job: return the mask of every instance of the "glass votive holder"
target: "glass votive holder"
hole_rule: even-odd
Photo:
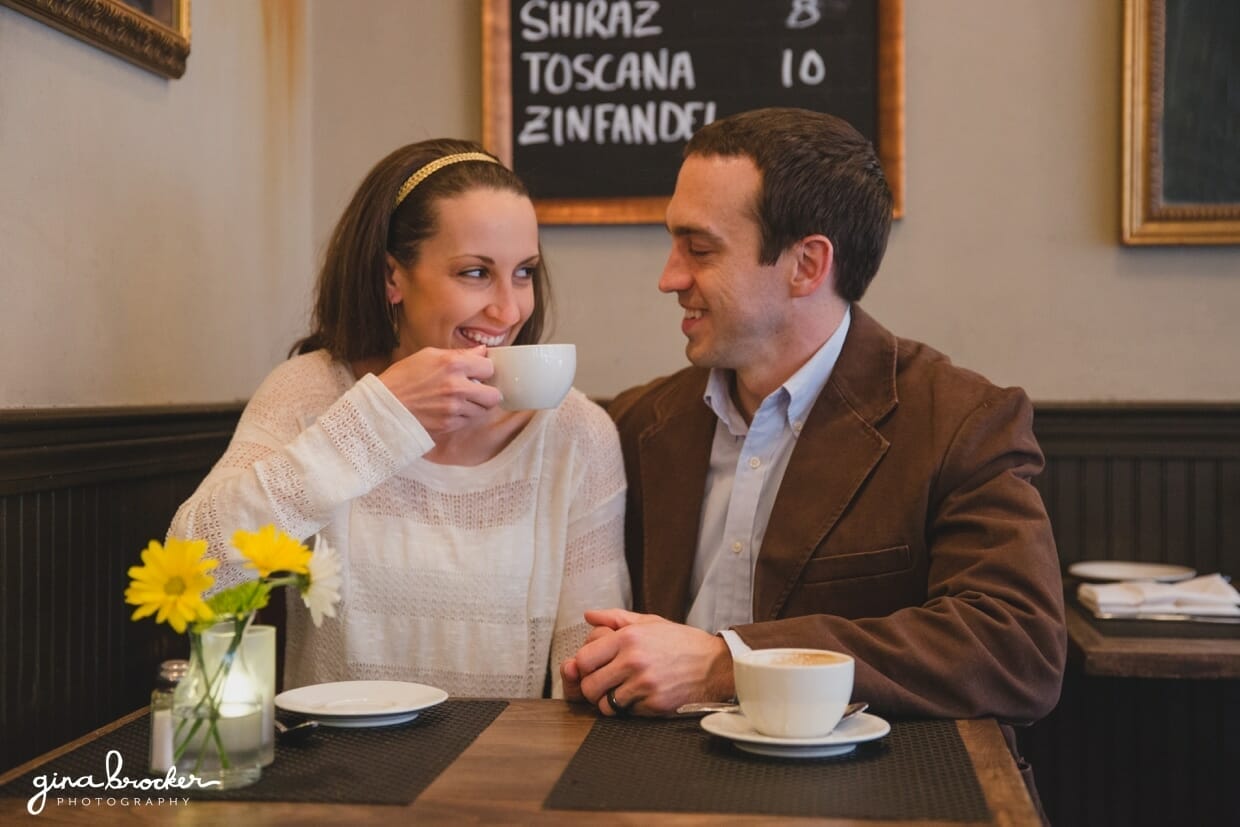
[[[261,691],[262,698],[261,751],[260,766],[269,766],[274,760],[275,735],[274,702],[276,691],[276,626],[262,624],[251,624],[245,631],[242,642],[243,657],[254,679]],[[203,642],[212,648],[220,647],[219,652],[228,646],[231,632],[212,630],[206,633],[207,639]]]

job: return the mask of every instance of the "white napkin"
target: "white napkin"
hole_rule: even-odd
[[[1219,574],[1211,574],[1172,584],[1141,581],[1128,581],[1102,585],[1085,583],[1079,586],[1078,595],[1080,602],[1096,614],[1129,615],[1160,613],[1220,616],[1240,616],[1240,593]]]

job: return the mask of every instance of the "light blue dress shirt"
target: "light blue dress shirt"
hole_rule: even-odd
[[[712,448],[700,524],[699,541],[690,585],[693,598],[686,623],[714,634],[734,625],[752,623],[753,581],[756,561],[780,484],[803,423],[836,364],[850,325],[851,313],[849,309],[834,333],[798,371],[763,400],[748,426],[734,403],[730,391],[731,371],[712,369],[703,399],[718,417]],[[746,647],[733,632],[724,635],[733,651]]]

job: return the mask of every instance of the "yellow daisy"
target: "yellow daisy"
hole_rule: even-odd
[[[213,614],[202,598],[203,592],[213,584],[214,578],[206,573],[218,565],[216,560],[204,558],[207,547],[206,541],[194,540],[187,541],[169,537],[166,546],[152,540],[140,556],[144,565],[131,567],[127,572],[133,580],[125,593],[125,602],[139,607],[131,617],[136,620],[155,613],[157,623],[166,621],[179,633],[184,633],[189,622],[200,620],[211,620]]]
[[[297,574],[308,574],[311,552],[306,546],[271,525],[268,525],[256,532],[236,531],[231,542],[247,560],[247,567],[256,569],[261,577],[266,578],[273,572],[285,571]]]

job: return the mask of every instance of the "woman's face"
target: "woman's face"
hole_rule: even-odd
[[[389,256],[388,300],[400,303],[402,317],[399,356],[407,355],[425,347],[450,348],[510,345],[534,309],[534,279],[539,260],[537,219],[530,199],[510,191],[478,188],[437,202],[438,232],[422,243],[417,262],[407,269]]]

